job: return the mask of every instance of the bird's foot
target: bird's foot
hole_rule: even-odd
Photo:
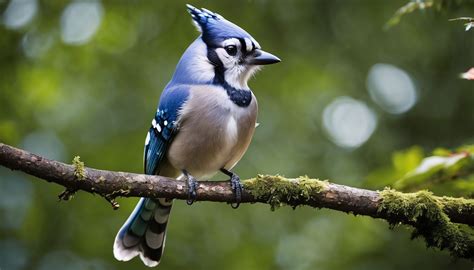
[[[192,205],[196,199],[197,193],[198,184],[195,178],[186,171],[183,171],[187,179],[188,197],[186,201],[186,202],[188,205]]]
[[[233,192],[235,195],[235,202],[231,203],[231,207],[234,209],[238,208],[241,202],[243,189],[243,186],[238,175],[225,169],[221,169],[222,172],[230,177],[231,188]]]

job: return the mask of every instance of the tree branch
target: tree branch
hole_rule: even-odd
[[[438,197],[426,191],[415,193],[401,193],[393,190],[375,191],[351,187],[303,177],[289,179],[279,176],[260,176],[244,181],[244,191],[242,195],[242,203],[268,203],[274,208],[286,204],[294,207],[304,205],[320,208],[327,208],[357,215],[363,215],[387,220],[391,225],[404,224],[415,227],[414,236],[423,236],[428,245],[442,249],[447,248],[455,257],[474,258],[474,237],[461,226],[456,223],[474,226],[474,200],[460,198]],[[154,176],[124,172],[117,172],[87,168],[76,157],[72,165],[51,160],[5,144],[0,143],[0,165],[15,170],[19,170],[37,177],[66,187],[66,191],[61,194],[61,199],[68,199],[70,195],[79,190],[99,194],[118,207],[114,201],[115,197],[141,197],[187,199],[186,182],[160,176]],[[198,182],[197,201],[234,202],[234,197],[228,181]]]

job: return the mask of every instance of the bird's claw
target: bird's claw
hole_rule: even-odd
[[[196,199],[197,193],[198,184],[196,180],[193,176],[189,175],[187,175],[187,179],[188,195],[186,202],[188,205],[192,205]]]
[[[235,202],[234,202],[230,204],[233,209],[237,209],[239,206],[241,202],[243,187],[241,183],[239,175],[233,174],[232,173],[230,181],[231,183],[231,188],[233,192],[235,195]]]

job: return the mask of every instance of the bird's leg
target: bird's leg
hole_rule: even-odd
[[[195,178],[191,175],[190,175],[188,171],[184,170],[182,171],[185,176],[186,176],[187,182],[188,192],[188,196],[187,201],[186,201],[188,205],[192,205],[196,199],[197,193],[198,184]]]
[[[230,176],[231,187],[233,192],[235,195],[235,202],[231,203],[231,207],[235,209],[239,207],[241,200],[242,195],[243,187],[240,180],[240,177],[236,174],[226,169],[222,168],[221,172],[229,176]]]

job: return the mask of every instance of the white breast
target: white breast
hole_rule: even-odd
[[[229,143],[233,143],[237,140],[238,132],[238,128],[237,123],[235,119],[233,114],[231,113],[228,119],[226,130],[226,136],[228,140]]]
[[[203,179],[213,175],[222,168],[228,168],[230,163],[234,164],[240,159],[247,148],[254,129],[256,117],[256,102],[255,97],[247,108],[239,107],[230,100],[225,90],[216,86],[197,86],[191,88],[189,98],[180,113],[180,129],[168,152],[168,159],[175,168],[188,170],[193,176]]]

